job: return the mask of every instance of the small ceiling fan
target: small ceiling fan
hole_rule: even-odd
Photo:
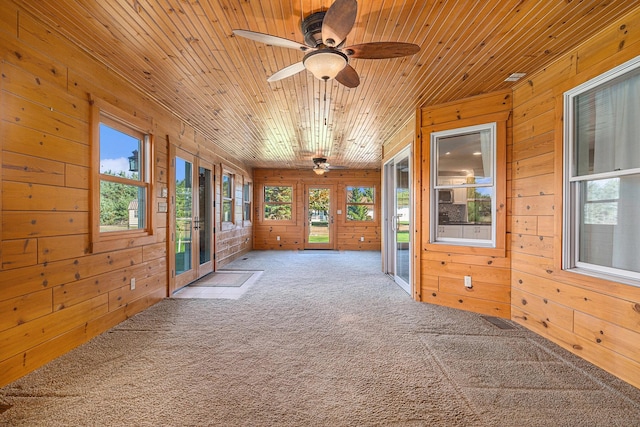
[[[322,175],[330,170],[330,169],[335,168],[343,168],[341,167],[331,167],[326,158],[324,157],[316,157],[312,159],[312,160],[314,164],[313,171],[318,175]]]
[[[306,17],[301,24],[305,44],[271,35],[245,30],[233,30],[233,34],[270,45],[300,50],[305,53],[303,60],[280,70],[268,78],[267,82],[274,82],[294,75],[306,69],[310,71],[316,78],[326,81],[334,79],[345,86],[351,88],[357,87],[360,83],[359,75],[349,63],[349,58],[374,59],[395,58],[412,55],[420,51],[420,47],[414,44],[399,42],[373,42],[344,47],[347,37],[355,23],[357,12],[357,0],[336,0],[327,11],[316,12]]]

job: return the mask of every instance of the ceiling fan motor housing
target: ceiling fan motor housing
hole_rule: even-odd
[[[322,26],[326,11],[320,11],[312,14],[308,16],[302,21],[301,26],[302,33],[304,34],[304,39],[306,44],[311,47],[317,47],[323,44],[322,35]]]
[[[312,159],[313,163],[317,165],[323,164],[327,162],[327,159],[323,157],[317,157]]]

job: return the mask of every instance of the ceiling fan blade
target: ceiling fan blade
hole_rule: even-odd
[[[287,39],[267,34],[245,30],[239,30],[235,29],[237,30],[232,30],[233,34],[238,36],[263,43],[269,45],[283,47],[302,51],[306,51],[310,49],[309,47],[300,43]]]
[[[323,20],[322,27],[322,35],[323,43],[330,47],[338,46],[347,36],[352,29],[355,23],[357,12],[357,0],[336,0],[327,11]]]
[[[348,64],[346,66],[335,78],[337,81],[347,87],[352,88],[359,86],[360,80],[359,76],[356,70]]]
[[[378,59],[395,58],[412,55],[418,53],[420,50],[420,46],[411,43],[395,42],[373,42],[350,46],[342,51],[352,58],[371,59]]]
[[[306,69],[303,62],[298,62],[282,69],[270,76],[267,80],[269,82],[274,82],[294,75]]]

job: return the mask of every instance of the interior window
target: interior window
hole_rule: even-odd
[[[251,182],[245,182],[243,186],[243,221],[251,221],[251,207],[252,203],[251,202],[252,198],[251,193]]]
[[[466,245],[495,246],[495,193],[496,123],[431,133],[431,169],[433,174],[432,185],[432,241]]]
[[[590,274],[619,276],[637,282],[640,278],[640,269],[634,247],[640,238],[640,223],[637,216],[640,211],[640,145],[638,141],[640,128],[640,57],[565,93],[565,117],[569,118],[566,123],[565,136],[565,149],[567,153],[565,167],[565,211],[564,268]]]
[[[375,192],[375,187],[361,186],[346,186],[346,201],[347,221],[374,221],[375,206],[374,202]]]
[[[264,186],[264,220],[292,220],[293,186]]]
[[[223,173],[222,178],[222,221],[232,223],[233,221],[233,176],[228,173]]]
[[[99,126],[99,228],[101,233],[146,229],[147,209],[147,198],[149,187],[146,158],[148,135],[141,132],[106,115],[101,115]]]

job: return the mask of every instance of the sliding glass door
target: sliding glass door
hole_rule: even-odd
[[[412,223],[411,202],[412,198],[411,191],[411,172],[410,151],[408,147],[387,163],[384,168],[385,190],[385,246],[384,250],[385,258],[385,269],[387,273],[393,276],[396,283],[411,295],[411,235]]]

